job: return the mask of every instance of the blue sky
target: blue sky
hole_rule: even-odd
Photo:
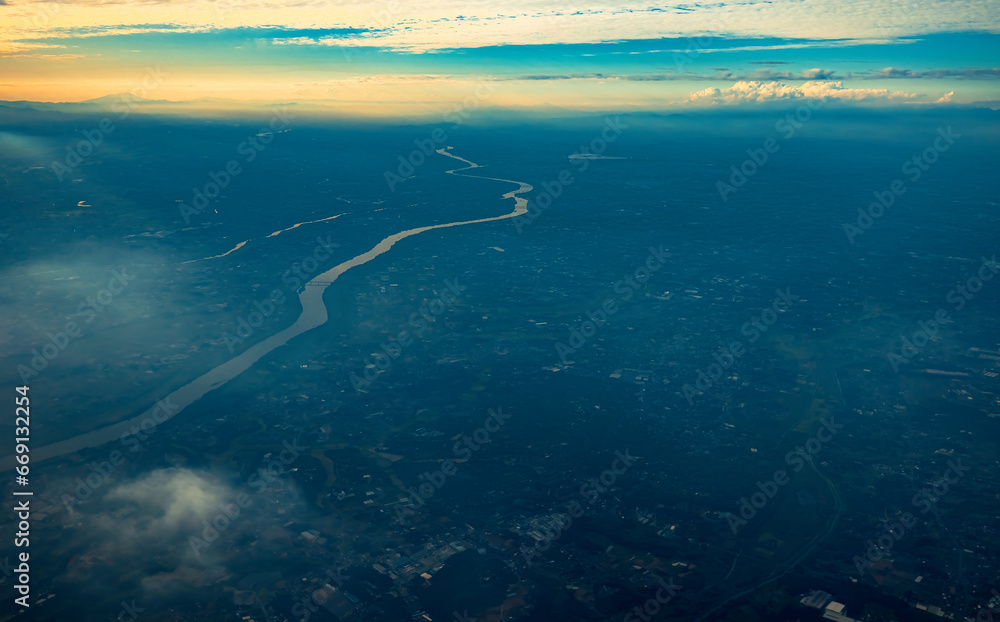
[[[128,90],[152,99],[181,100],[208,97],[266,101],[310,101],[344,105],[407,104],[433,107],[466,99],[484,80],[493,84],[489,105],[519,107],[544,106],[590,109],[642,109],[758,103],[772,99],[833,98],[861,105],[973,104],[995,106],[1000,69],[1000,22],[990,2],[933,2],[776,0],[632,7],[618,3],[579,1],[559,10],[535,0],[486,3],[457,0],[406,5],[398,2],[273,0],[227,4],[227,0],[167,0],[151,3],[89,1],[46,2],[7,0],[0,7],[0,100],[77,101]],[[152,70],[165,77],[152,88],[142,80]]]

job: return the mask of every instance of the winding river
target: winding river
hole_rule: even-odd
[[[343,274],[351,269],[364,264],[387,252],[399,241],[431,230],[503,220],[527,213],[527,199],[518,195],[529,192],[534,188],[527,183],[491,177],[464,174],[460,172],[481,167],[477,164],[450,153],[451,146],[436,151],[440,154],[468,164],[464,167],[448,170],[448,174],[513,183],[519,185],[517,189],[502,195],[503,199],[513,199],[515,204],[513,211],[499,216],[425,226],[402,231],[386,237],[368,251],[350,259],[316,276],[308,282],[299,294],[302,312],[294,324],[254,345],[239,355],[175,390],[161,400],[170,408],[161,408],[160,402],[135,417],[64,440],[32,450],[32,463],[70,454],[86,448],[99,446],[121,438],[132,428],[149,419],[162,423],[176,415],[211,391],[221,387],[241,374],[265,356],[295,338],[326,323],[328,315],[323,299],[324,292]],[[5,469],[14,467],[14,458],[12,454],[0,461],[0,467]]]

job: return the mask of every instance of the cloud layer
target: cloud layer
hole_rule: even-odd
[[[973,0],[950,4],[889,0],[842,0],[833,4],[825,0],[776,0],[764,3],[747,0],[698,6],[695,11],[685,4],[656,7],[612,3],[599,0],[578,0],[568,9],[553,9],[548,0],[500,0],[485,5],[477,0],[440,0],[415,3],[378,0],[272,0],[247,2],[194,0],[147,2],[88,0],[61,3],[27,0],[4,7],[0,39],[9,41],[29,33],[44,34],[59,28],[96,28],[112,33],[117,26],[125,31],[140,23],[155,23],[178,29],[202,29],[206,23],[220,28],[283,26],[290,28],[358,28],[370,30],[360,37],[337,40],[336,44],[353,45],[363,44],[415,51],[521,44],[599,42],[626,39],[652,39],[713,33],[737,37],[777,37],[826,40],[853,39],[881,40],[940,32],[1000,32],[1000,14],[991,0]],[[331,36],[303,35],[299,43],[331,44]]]
[[[901,102],[916,99],[917,94],[885,89],[855,88],[845,88],[842,82],[810,81],[798,86],[791,85],[779,82],[739,81],[731,87],[722,89],[713,87],[691,93],[689,97],[689,102],[700,103],[729,104],[752,103],[810,98],[855,101],[873,100]]]

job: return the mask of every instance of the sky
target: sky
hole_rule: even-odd
[[[555,3],[545,0],[433,0],[409,2],[394,0],[144,0],[0,0],[0,101],[74,102],[126,92],[148,99],[178,101],[206,98],[267,102],[314,102],[346,109],[437,108],[458,103],[511,108],[551,107],[586,110],[650,110],[752,105],[778,100],[822,98],[858,105],[973,105],[997,108],[1000,101],[1000,3],[996,0],[748,0],[698,3],[634,4],[583,0]]]

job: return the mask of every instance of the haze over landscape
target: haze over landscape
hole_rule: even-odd
[[[0,0],[0,391],[10,396],[4,421],[0,621],[596,621],[984,621],[1000,616],[1000,395],[997,164],[1000,153],[1000,6],[996,1],[942,2],[786,0],[644,5],[582,0],[558,6],[533,0],[446,1]]]

